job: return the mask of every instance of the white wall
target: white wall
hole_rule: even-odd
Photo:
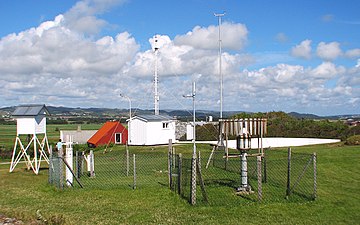
[[[138,119],[133,119],[130,124],[130,133],[131,143],[129,142],[130,145],[151,145],[168,144],[170,138],[175,142],[175,121],[169,121],[168,128],[163,128],[163,122],[157,121],[146,122]]]
[[[131,142],[128,143],[131,145],[145,145],[146,143],[146,124],[144,121],[137,119],[136,119],[129,121],[128,127],[130,127],[129,132],[129,138]]]
[[[40,115],[42,116],[38,116],[35,118],[17,118],[17,134],[41,134],[46,133],[46,120],[45,116],[44,116]]]
[[[193,132],[193,127],[192,123],[188,124],[186,126],[186,140],[192,140],[194,135]]]
[[[34,118],[17,118],[17,134],[34,134],[35,132],[35,125],[36,123]]]
[[[175,122],[169,122],[168,128],[163,128],[163,122],[159,121],[155,121],[157,122],[148,122],[147,125],[147,138],[146,145],[150,145],[167,144],[169,143],[169,139],[172,139],[173,143],[175,140]]]
[[[37,116],[35,120],[36,124],[35,125],[35,132],[38,134],[42,133],[46,133],[46,117],[44,116]]]

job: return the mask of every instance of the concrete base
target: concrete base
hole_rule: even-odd
[[[246,195],[255,193],[254,192],[253,190],[252,192],[251,186],[246,186],[248,187],[240,187],[236,188],[236,194],[239,195],[243,195],[245,194]]]

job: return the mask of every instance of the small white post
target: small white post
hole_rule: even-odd
[[[94,154],[92,149],[90,152],[89,158],[90,170],[90,177],[95,177],[94,166]]]
[[[133,156],[133,189],[136,189],[136,157],[134,153]]]
[[[247,157],[246,159],[247,154],[245,151],[241,156],[241,188],[245,189],[246,190],[248,186],[247,168]]]
[[[65,160],[69,166],[71,168],[66,167],[66,182],[67,186],[72,186],[73,182],[73,176],[71,171],[70,170],[70,169],[73,170],[73,159],[72,136],[67,135],[66,139],[67,139],[66,143],[66,147]]]

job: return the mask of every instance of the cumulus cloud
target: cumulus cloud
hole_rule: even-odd
[[[302,41],[302,42],[291,49],[291,54],[292,56],[306,59],[310,59],[311,57],[311,49],[312,51],[311,44],[311,40],[305,39],[307,40]]]
[[[358,77],[356,66],[350,70],[340,66],[336,67],[333,63],[325,62],[314,68],[307,68],[297,65],[279,64],[275,66],[271,66],[251,71],[245,70],[236,81],[242,84],[247,84],[238,88],[243,98],[237,100],[245,104],[250,104],[254,107],[257,105],[266,105],[275,109],[278,108],[281,110],[291,110],[301,105],[303,110],[312,110],[319,108],[333,106],[348,105],[350,97],[353,103],[357,103],[356,96],[359,92],[358,84],[355,78]],[[329,82],[334,83],[334,86],[328,86]],[[233,80],[233,86],[236,86],[236,82]],[[351,104],[351,107],[356,107],[356,104]],[[234,100],[233,104],[237,103]]]
[[[342,55],[342,51],[340,48],[340,44],[337,42],[329,42],[331,43],[320,42],[317,47],[317,56],[324,60],[329,61],[335,60],[337,58]]]
[[[115,35],[96,38],[85,35],[97,31],[84,29],[83,25],[78,27],[68,22],[72,18],[85,18],[92,15],[96,21],[97,15],[106,11],[108,6],[123,1],[102,1],[81,1],[65,14],[58,16],[51,21],[46,21],[37,26],[16,34],[10,34],[0,39],[0,72],[1,104],[8,106],[29,103],[44,103],[52,105],[91,107],[127,107],[127,103],[122,104],[118,97],[118,93],[125,93],[130,97],[135,108],[153,108],[152,89],[155,57],[153,48],[154,38],[149,36],[150,49],[142,50],[134,37],[126,31]],[[286,64],[291,60],[272,54],[267,58],[263,55],[240,54],[237,50],[241,50],[247,42],[247,29],[245,25],[233,23],[224,23],[222,27],[223,40],[222,70],[224,81],[224,110],[241,110],[245,108],[251,111],[275,110],[294,111],[301,105],[302,111],[312,112],[316,108],[338,105],[343,106],[350,104],[354,107],[359,104],[360,60],[351,68],[330,62],[342,54],[338,42],[319,43],[317,54],[326,61],[318,65],[308,67]],[[176,109],[189,105],[189,101],[180,96],[191,92],[191,82],[198,73],[201,77],[197,76],[197,108],[217,110],[219,97],[218,50],[217,26],[202,27],[196,26],[189,32],[172,38],[165,34],[159,35],[159,43],[158,61],[160,84],[160,107]],[[311,40],[304,40],[291,50],[293,56],[307,59],[311,57]],[[359,58],[358,49],[350,49],[344,55],[350,59]],[[105,24],[97,23],[95,29],[100,29]],[[256,58],[263,66],[254,64]]]
[[[330,62],[324,62],[312,70],[311,71],[311,75],[315,78],[319,78],[328,79],[332,78],[337,75],[339,75],[345,72],[345,68],[341,66],[340,67],[336,67],[336,65]]]
[[[84,34],[97,34],[104,26],[108,24],[105,20],[99,18],[96,16],[105,12],[110,8],[125,2],[127,0],[83,0],[77,2],[71,9],[64,14],[64,25],[70,29]]]
[[[177,35],[174,40],[175,45],[186,45],[191,46],[195,48],[208,49],[218,49],[218,26],[212,26],[206,27],[195,26],[193,30],[184,35]],[[235,50],[239,50],[243,48],[247,41],[248,30],[246,26],[242,24],[236,23],[232,23],[224,22],[221,27],[221,34],[222,46],[224,49]]]
[[[202,49],[187,45],[178,45],[166,35],[158,35],[158,73],[162,76],[185,76],[196,73],[205,75],[206,76],[213,76],[218,74],[218,54],[217,50]],[[143,52],[139,52],[136,56],[133,64],[129,65],[126,69],[126,73],[132,76],[150,76],[154,73],[155,57],[153,50],[147,50]],[[226,74],[233,73],[234,71],[238,71],[239,67],[252,61],[251,56],[236,54],[231,54],[224,52],[222,56],[222,71]],[[150,38],[149,41],[153,48],[154,38]]]
[[[51,101],[53,102],[71,99],[73,105],[82,105],[84,101],[89,101],[96,96],[105,96],[109,95],[108,88],[117,88],[114,81],[118,80],[121,73],[122,68],[130,62],[138,51],[139,47],[135,40],[129,33],[125,32],[118,34],[115,38],[106,36],[94,41],[87,38],[63,25],[64,16],[59,15],[52,21],[48,21],[44,22],[37,27],[26,30],[17,34],[11,34],[0,39],[0,60],[1,88],[7,90],[5,98],[11,97],[16,102],[25,103],[35,101]],[[36,98],[31,98],[27,96],[36,96]]]
[[[349,58],[359,58],[360,56],[360,48],[355,48],[357,49],[351,49],[345,52],[345,56]]]

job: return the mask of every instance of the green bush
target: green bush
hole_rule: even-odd
[[[360,135],[356,135],[352,136],[348,138],[347,139],[345,143],[347,145],[360,145]]]

